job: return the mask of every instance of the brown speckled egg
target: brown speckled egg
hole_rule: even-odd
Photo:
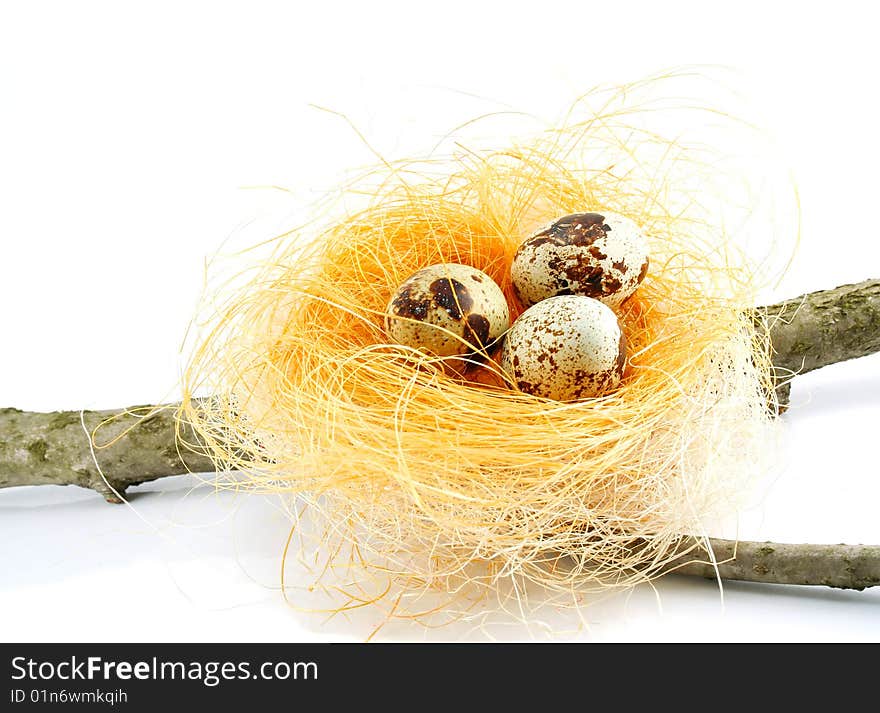
[[[613,307],[618,306],[634,293],[648,270],[648,250],[646,238],[635,223],[626,217],[608,212],[601,213],[582,213],[565,216],[525,241],[517,250],[511,266],[511,277],[518,296],[527,307],[551,296],[577,294],[594,298]]]
[[[507,302],[499,286],[485,273],[471,266],[452,263],[431,265],[415,273],[402,283],[393,295],[386,309],[385,330],[392,341],[441,356],[462,355],[487,348],[509,328],[510,317]]]
[[[569,401],[602,395],[618,386],[623,375],[627,354],[625,338],[613,309],[596,300],[583,296],[555,296],[542,301],[526,310],[514,323],[504,338],[500,365],[521,390],[530,394],[560,401]]]

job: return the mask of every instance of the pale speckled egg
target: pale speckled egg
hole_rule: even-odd
[[[390,339],[394,342],[442,356],[463,355],[486,349],[508,329],[510,322],[509,307],[500,287],[485,273],[468,265],[444,262],[421,269],[404,281],[392,296],[385,313],[385,329]]]
[[[621,383],[627,356],[626,341],[615,313],[611,308],[595,299],[578,295],[549,297],[526,310],[514,323],[505,336],[501,356],[501,367],[521,390],[530,394],[560,401],[570,401],[602,395],[617,387]]]
[[[595,298],[612,307],[617,307],[634,293],[644,278],[648,268],[648,245],[644,234],[631,219],[609,212],[597,213],[582,213],[565,216],[523,242],[515,254],[511,268],[511,278],[520,299],[527,307],[551,296],[576,294]]]

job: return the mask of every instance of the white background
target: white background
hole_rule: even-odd
[[[880,276],[877,197],[880,156],[876,21],[866,3],[671,2],[409,3],[124,3],[83,1],[3,3],[0,20],[0,405],[37,410],[114,407],[173,398],[180,364],[179,345],[200,293],[203,263],[229,235],[259,241],[293,224],[298,206],[319,195],[344,170],[368,162],[372,157],[344,121],[311,105],[345,113],[386,156],[407,155],[473,115],[510,108],[553,115],[596,83],[628,81],[677,65],[724,64],[791,167],[803,204],[802,244],[778,297]],[[287,524],[270,502],[216,494],[179,478],[146,486],[130,507],[106,505],[96,494],[67,487],[0,491],[0,636],[6,640],[363,640],[382,621],[369,612],[329,620],[292,610],[278,594],[278,566]],[[876,452],[880,407],[880,357],[874,356],[797,379],[781,469],[761,485],[762,504],[743,514],[739,534],[745,539],[880,543],[880,468]],[[643,587],[584,609],[587,627],[572,635],[548,621],[558,638],[597,640],[880,640],[880,593],[727,584],[722,598],[713,583],[666,577],[654,591]],[[388,627],[377,638],[480,638],[480,632]],[[543,628],[510,627],[500,638],[544,637]],[[290,193],[251,186],[283,185]]]

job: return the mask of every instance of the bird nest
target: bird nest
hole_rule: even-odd
[[[431,590],[453,598],[470,591],[495,592],[502,582],[531,583],[556,592],[575,593],[647,581],[666,569],[680,553],[681,535],[703,535],[711,519],[727,512],[763,460],[771,378],[770,346],[746,306],[754,303],[756,279],[725,233],[698,209],[692,188],[713,166],[695,149],[628,124],[626,109],[606,103],[603,110],[554,128],[500,150],[461,149],[440,157],[383,164],[368,178],[369,204],[326,225],[278,238],[273,256],[228,294],[193,354],[185,379],[182,417],[191,422],[220,470],[240,472],[235,487],[296,495],[316,523],[319,542],[329,551],[321,576],[347,571],[348,605],[393,600],[395,612],[405,611],[400,600]],[[521,241],[560,216],[587,210],[617,212],[639,223],[650,241],[650,270],[636,294],[616,309],[629,351],[621,385],[610,394],[564,403],[517,391],[494,359],[475,359],[464,365],[389,341],[382,319],[391,295],[410,274],[433,263],[462,263],[483,270],[502,287],[513,319],[524,310],[511,287],[510,262]]]

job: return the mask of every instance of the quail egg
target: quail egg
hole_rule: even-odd
[[[505,336],[501,354],[501,367],[522,392],[555,400],[569,401],[601,395],[618,386],[622,378],[627,356],[626,342],[616,315],[611,308],[595,299],[578,295],[550,297],[527,309],[514,323]]]
[[[648,248],[645,236],[633,221],[623,216],[608,212],[601,213],[577,213],[560,218],[545,229],[526,240],[517,250],[511,266],[511,277],[517,293],[524,305],[529,306],[555,295],[583,295],[597,299],[612,307],[617,307],[634,293],[644,278],[648,268]]]
[[[468,265],[444,262],[421,269],[404,281],[392,296],[385,313],[385,329],[390,339],[397,343],[420,349],[441,356],[463,355],[485,350],[508,329],[510,321],[508,304],[499,286],[485,273]]]

